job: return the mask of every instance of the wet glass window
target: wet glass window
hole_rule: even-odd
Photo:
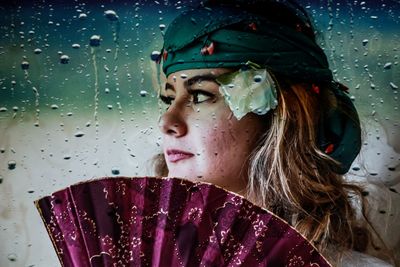
[[[0,3],[0,241],[0,266],[55,266],[59,262],[33,201],[76,182],[107,176],[152,176],[154,172],[151,160],[154,155],[162,152],[161,135],[157,120],[165,109],[158,97],[160,82],[157,65],[153,60],[159,57],[166,28],[173,18],[188,7],[198,5],[197,1],[73,1],[67,2],[42,0],[31,2]],[[381,222],[378,230],[393,249],[399,251],[400,231],[397,224],[400,217],[400,121],[399,100],[400,72],[399,60],[400,50],[400,5],[398,1],[299,1],[313,18],[319,42],[328,57],[335,79],[349,87],[349,93],[360,115],[363,131],[363,143],[361,152],[347,175],[348,179],[367,183],[365,195],[369,195],[373,209],[370,216],[373,222]]]

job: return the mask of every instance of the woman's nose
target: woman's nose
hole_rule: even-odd
[[[186,123],[184,113],[183,115],[183,110],[178,108],[178,107],[173,105],[169,107],[169,108],[160,118],[158,125],[162,133],[176,137],[180,137],[185,135],[187,133],[188,127]]]

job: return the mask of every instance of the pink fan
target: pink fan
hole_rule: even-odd
[[[80,183],[54,193],[35,202],[50,236],[59,259],[63,266],[205,266],[291,266],[331,266],[306,239],[280,218],[268,211],[252,204],[244,198],[207,183],[196,183],[176,178],[119,178],[104,178]]]

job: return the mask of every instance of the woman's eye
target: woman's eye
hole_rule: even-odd
[[[191,93],[193,97],[193,102],[194,104],[198,104],[206,101],[212,98],[213,98],[214,95],[208,92],[203,91],[199,90],[196,90]]]

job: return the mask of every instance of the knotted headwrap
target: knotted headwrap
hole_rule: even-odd
[[[294,80],[311,82],[332,83],[335,96],[349,107],[351,118],[337,108],[321,119],[318,141],[320,149],[339,162],[340,166],[335,172],[342,174],[346,173],[361,148],[361,133],[357,113],[353,104],[349,97],[340,90],[341,85],[333,81],[333,77],[325,54],[316,42],[300,31],[271,21],[266,18],[235,7],[222,5],[220,6],[200,6],[182,13],[169,26],[164,36],[164,45],[158,61],[163,61],[162,67],[166,76],[177,71],[191,69],[214,68],[239,68],[244,66],[250,61],[266,68],[273,73],[289,77]],[[310,27],[308,18],[299,18],[303,20],[303,26]],[[295,11],[293,16],[299,16]]]
[[[263,66],[267,66],[275,73],[285,74],[290,77],[305,79],[314,78],[321,80],[332,80],[332,76],[327,59],[322,49],[314,42],[304,34],[286,26],[268,21],[267,19],[244,11],[238,8],[226,7],[202,7],[182,13],[169,26],[164,37],[163,60],[163,70],[166,75],[179,70],[190,69],[228,67],[239,67],[250,61]]]

